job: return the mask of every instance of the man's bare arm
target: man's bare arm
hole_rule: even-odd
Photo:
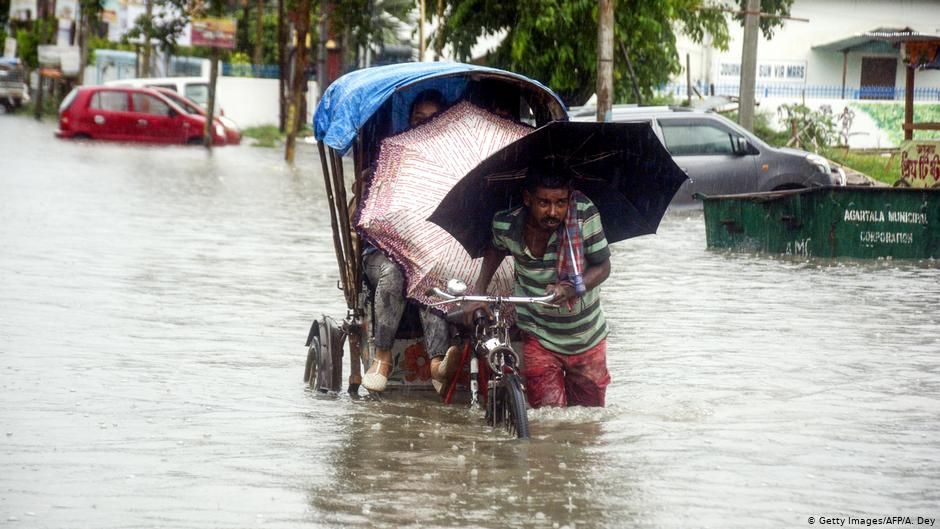
[[[473,292],[480,295],[484,294],[503,260],[509,253],[499,250],[490,243],[484,252],[480,274],[473,288]]]

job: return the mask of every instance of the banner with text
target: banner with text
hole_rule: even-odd
[[[900,177],[913,187],[931,187],[940,185],[940,141],[918,140],[902,142],[900,149],[901,158],[900,171]]]

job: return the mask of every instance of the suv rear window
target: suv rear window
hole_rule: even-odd
[[[197,84],[187,84],[184,89],[184,96],[196,102],[202,106],[206,106],[208,99],[208,85],[203,83]]]
[[[105,111],[120,112],[124,112],[128,111],[128,100],[127,93],[120,91],[98,91],[93,96],[90,105],[91,108]]]
[[[689,155],[719,155],[734,154],[734,147],[732,143],[731,136],[726,130],[707,123],[670,123],[664,120],[660,120],[660,125],[662,129],[666,146],[672,156]]]

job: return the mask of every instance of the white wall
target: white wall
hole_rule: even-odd
[[[791,8],[791,16],[809,19],[809,22],[785,21],[783,27],[777,28],[771,41],[760,35],[758,47],[758,62],[800,62],[806,64],[806,78],[799,84],[830,86],[842,86],[842,53],[817,51],[814,47],[882,27],[902,28],[909,27],[919,32],[940,35],[940,1],[930,0],[795,0]],[[728,50],[713,50],[711,67],[701,62],[709,56],[699,45],[681,37],[677,44],[684,71],[686,52],[691,56],[693,82],[724,84],[729,81],[719,78],[719,65],[723,62],[740,63],[743,38],[743,29],[737,21],[729,19],[731,38]],[[860,65],[862,56],[899,56],[873,53],[852,52],[849,56],[846,86],[857,87],[860,82]],[[918,71],[916,81],[917,87],[940,87],[940,71]],[[896,87],[903,87],[905,82],[903,67],[899,67]],[[675,78],[675,82],[685,83],[685,71]]]
[[[279,118],[278,79],[270,79],[235,77],[218,77],[217,90],[217,96],[220,106],[225,111],[225,116],[235,121],[240,128],[244,128],[262,125],[277,125]],[[315,82],[308,82],[307,103],[308,113],[303,122],[309,124],[316,104],[317,86]]]

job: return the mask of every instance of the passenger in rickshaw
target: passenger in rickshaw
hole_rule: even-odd
[[[371,392],[383,392],[393,368],[392,348],[406,305],[404,294],[404,278],[400,267],[374,246],[366,243],[363,250],[363,262],[365,274],[373,290],[374,298],[373,302],[375,318],[373,336],[376,351],[372,363],[362,379],[362,385]],[[425,341],[426,351],[430,359],[430,370],[432,383],[439,392],[456,370],[456,347],[448,348],[449,340],[448,325],[444,318],[426,309],[419,311]],[[426,90],[418,94],[411,106],[409,125],[413,128],[428,121],[445,109],[444,96],[438,90]]]

